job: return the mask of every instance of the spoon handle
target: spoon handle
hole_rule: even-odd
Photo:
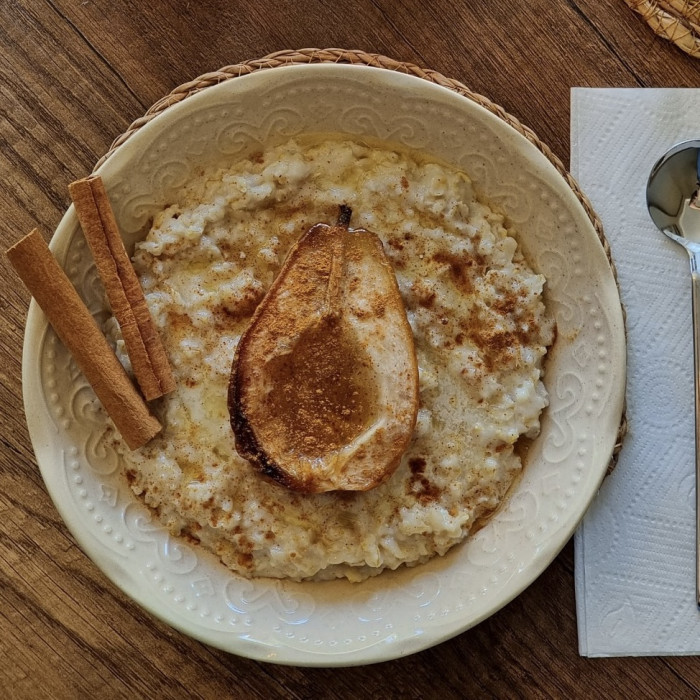
[[[695,428],[695,464],[696,548],[696,602],[700,608],[700,320],[699,316],[700,312],[700,252],[689,250],[692,284],[692,307],[693,329],[694,358]]]

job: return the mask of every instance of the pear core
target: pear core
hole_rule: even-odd
[[[348,330],[335,318],[329,317],[309,329],[296,343],[292,352],[274,359],[270,363],[270,381],[277,388],[269,395],[270,424],[267,432],[280,434],[285,439],[284,452],[316,458],[321,457],[330,450],[336,450],[348,444],[366,430],[376,417],[377,409],[376,392],[366,390],[376,384],[376,375],[368,355]]]

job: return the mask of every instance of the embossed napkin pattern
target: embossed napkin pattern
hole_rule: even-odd
[[[686,253],[655,229],[646,209],[645,189],[650,168],[669,147],[682,140],[700,137],[700,89],[573,89],[571,99],[571,169],[602,220],[618,271],[622,300],[627,312],[628,354],[628,408],[629,430],[616,470],[606,479],[576,535],[576,594],[580,654],[590,656],[698,654],[700,650],[700,613],[695,603],[695,562],[693,370],[690,275]]]

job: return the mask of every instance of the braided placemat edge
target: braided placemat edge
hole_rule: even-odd
[[[670,0],[666,2],[660,2],[656,0],[623,0],[634,12],[640,15],[655,34],[673,43],[686,53],[695,58],[700,58],[700,7],[697,2],[692,5],[685,0]]]

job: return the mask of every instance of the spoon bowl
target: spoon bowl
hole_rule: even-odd
[[[647,206],[652,219],[658,228],[672,239],[687,248],[687,243],[700,244],[700,210],[690,205],[692,198],[697,196],[700,177],[700,140],[693,140],[680,143],[672,147],[655,165],[650,174],[647,187]]]

